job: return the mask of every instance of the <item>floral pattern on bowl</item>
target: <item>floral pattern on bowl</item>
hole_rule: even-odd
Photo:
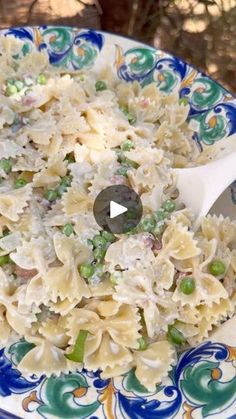
[[[230,331],[235,330],[236,319],[235,317],[223,325],[216,334],[208,341],[179,355],[177,364],[166,379],[156,389],[155,393],[149,393],[137,380],[132,370],[124,376],[110,380],[101,380],[99,372],[82,371],[50,378],[33,376],[29,379],[21,375],[16,366],[22,358],[31,348],[31,344],[22,340],[0,351],[0,415],[1,419],[28,418],[62,418],[119,419],[179,418],[190,419],[210,417],[222,419],[233,419],[236,408],[236,336],[231,336]],[[1,32],[6,36],[12,36],[25,41],[19,57],[27,54],[34,48],[47,51],[51,64],[75,70],[94,67],[95,70],[107,63],[111,64],[119,77],[128,82],[136,80],[144,85],[154,81],[165,93],[178,92],[181,99],[190,103],[189,123],[196,127],[193,139],[201,151],[236,132],[236,99],[230,93],[217,83],[179,59],[161,51],[122,37],[95,31],[75,28],[42,26],[33,28],[27,27],[6,29]],[[220,209],[225,207],[235,215],[235,208],[232,201],[226,202],[230,195],[228,191],[221,199]],[[232,200],[236,202],[236,183],[231,186]]]

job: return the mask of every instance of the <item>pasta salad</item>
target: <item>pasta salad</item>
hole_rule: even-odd
[[[33,51],[20,59],[14,58],[22,48],[21,42],[10,38],[0,37],[0,101],[0,342],[2,346],[23,338],[32,344],[32,348],[22,359],[16,368],[25,374],[58,374],[79,369],[102,370],[102,378],[116,377],[135,367],[136,378],[150,391],[154,390],[175,363],[176,351],[198,344],[216,327],[235,313],[236,293],[236,251],[234,247],[236,236],[236,223],[228,218],[207,215],[197,233],[192,230],[193,215],[179,200],[173,168],[192,165],[198,154],[187,119],[190,106],[175,93],[166,95],[153,83],[143,87],[136,82],[128,84],[116,79],[109,67],[101,71],[71,72],[50,67],[46,53]],[[138,226],[126,234],[115,235],[100,228],[95,221],[93,214],[93,202],[100,191],[110,185],[126,185],[132,187],[141,197],[144,215]]]

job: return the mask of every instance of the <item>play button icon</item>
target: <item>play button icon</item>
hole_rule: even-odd
[[[101,191],[96,198],[94,204],[93,211],[95,219],[99,226],[106,230],[110,231],[115,234],[122,234],[133,230],[139,222],[142,216],[142,204],[140,198],[134,190],[124,185],[112,185]]]
[[[111,219],[116,217],[124,213],[129,210],[124,206],[119,204],[113,201],[110,201],[110,217]]]

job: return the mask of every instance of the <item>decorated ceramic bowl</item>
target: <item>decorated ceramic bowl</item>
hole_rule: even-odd
[[[91,418],[124,419],[176,418],[193,419],[211,417],[221,419],[236,418],[236,318],[232,318],[221,326],[206,342],[181,354],[175,367],[154,393],[150,393],[136,380],[133,369],[122,377],[109,380],[102,380],[99,373],[85,370],[57,377],[33,376],[27,379],[17,370],[16,366],[27,352],[32,348],[32,344],[22,340],[0,351],[0,418],[28,418],[32,419],[47,418]],[[6,29],[2,32],[6,36],[12,36],[23,40],[24,44],[20,55],[25,55],[34,48],[47,51],[52,66],[61,66],[72,69],[86,69],[94,67],[95,71],[105,64],[110,63],[120,79],[130,82],[137,80],[143,85],[154,82],[166,93],[178,91],[180,98],[187,98],[190,105],[189,122],[195,130],[192,140],[196,142],[200,152],[206,156],[210,153],[220,155],[228,151],[231,143],[226,139],[236,132],[236,98],[219,84],[176,57],[126,38],[95,31],[75,28],[42,26],[33,28],[27,27]],[[236,185],[233,184],[220,198],[212,211],[236,218]]]

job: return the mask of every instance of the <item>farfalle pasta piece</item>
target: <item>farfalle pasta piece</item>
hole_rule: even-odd
[[[8,159],[10,157],[15,158],[13,157],[19,156],[23,154],[24,150],[22,147],[12,140],[5,139],[3,143],[3,141],[0,142],[0,159],[4,158]]]
[[[194,236],[193,232],[188,231],[187,227],[182,225],[178,223],[172,222],[168,226],[164,232],[162,238],[162,254],[165,254],[177,260],[189,259],[200,254],[201,250],[197,246],[197,240],[195,240],[193,236]]]
[[[68,344],[69,338],[66,333],[67,317],[63,317],[57,315],[52,318],[47,319],[47,321],[42,322],[42,324],[39,328],[39,332],[46,340],[50,342],[57,347],[62,348],[66,348]]]
[[[149,347],[144,351],[134,351],[134,362],[136,366],[135,373],[136,376],[142,385],[144,386],[151,392],[156,390],[156,384],[159,384],[168,374],[172,366],[175,362],[175,351],[172,345],[167,341],[161,341],[150,344]]]
[[[107,250],[105,258],[109,271],[113,271],[118,264],[121,269],[125,269],[135,267],[140,260],[144,260],[148,263],[154,261],[155,257],[152,251],[148,240],[146,240],[150,237],[148,233],[144,234],[139,234],[128,237],[124,237],[117,241],[111,244]]]
[[[58,297],[62,300],[67,299],[72,302],[76,298],[80,301],[84,297],[90,297],[90,291],[88,286],[84,280],[80,276],[78,270],[78,265],[91,259],[91,252],[88,247],[84,246],[77,240],[58,234],[54,234],[54,243],[55,251],[59,260],[62,264],[62,266],[54,267],[50,268],[44,276],[43,274],[43,279],[44,285],[52,301],[56,304]]]
[[[50,158],[47,164],[47,167],[38,173],[34,175],[33,182],[34,186],[37,187],[47,186],[48,187],[56,184],[60,181],[61,177],[65,176],[65,175],[67,171],[66,164],[64,160],[64,156],[60,154],[57,154],[57,155]]]
[[[180,281],[178,281],[177,286],[174,292],[173,297],[173,301],[181,303],[182,305],[186,304],[194,307],[198,305],[203,303],[210,306],[215,302],[218,303],[221,298],[228,298],[228,293],[219,279],[208,273],[201,271],[198,266],[197,261],[193,264],[193,270],[191,275],[195,281],[195,289],[190,295],[186,295],[181,291],[180,286]]]
[[[208,215],[208,216],[202,219],[201,228],[203,235],[209,240],[214,238],[225,243],[226,246],[230,244],[236,240],[236,223],[232,221],[227,217],[225,219],[221,214],[218,218],[216,215]]]
[[[169,125],[168,121],[163,121],[156,131],[155,138],[154,140],[157,146],[164,149],[164,150],[169,151],[175,154],[179,154],[184,156],[188,156],[191,151],[191,147],[190,143],[189,138],[180,128],[174,125]]]
[[[63,206],[64,213],[68,216],[71,216],[76,215],[79,213],[85,213],[92,209],[93,203],[93,201],[84,190],[76,185],[72,185],[68,190],[67,192],[63,194],[62,202]]]
[[[0,214],[12,221],[18,221],[19,217],[27,206],[32,194],[32,186],[33,185],[29,184],[17,190],[10,190],[0,193]]]
[[[22,241],[21,235],[22,234],[18,231],[11,233],[6,236],[3,236],[0,240],[0,255],[4,255],[8,254],[14,250],[19,246],[20,246]]]
[[[8,322],[7,322],[5,314],[6,310],[4,306],[5,305],[0,305],[0,345],[4,345],[7,344],[11,332],[11,328]]]
[[[118,366],[123,366],[130,363],[132,359],[132,354],[128,348],[138,348],[138,340],[141,335],[139,333],[140,326],[139,322],[140,318],[136,309],[128,305],[122,305],[115,303],[111,304],[113,307],[110,314],[102,318],[94,311],[86,309],[74,309],[68,319],[68,335],[71,337],[70,344],[74,344],[80,330],[87,330],[89,333],[86,340],[85,347],[85,355],[84,362],[86,368],[93,369],[99,368],[104,369],[108,367],[111,369]],[[104,314],[104,305],[102,311]],[[107,313],[108,307],[105,308]]]
[[[125,270],[118,281],[118,283],[115,287],[115,291],[112,297],[117,301],[129,304],[131,302],[140,308],[142,308],[148,335],[151,338],[160,331],[160,313],[157,306],[158,298],[154,291],[153,284],[155,280],[155,273],[152,267],[144,266],[144,267],[139,264],[136,269]]]
[[[49,304],[49,297],[44,286],[42,278],[40,275],[41,274],[37,274],[30,279],[27,285],[25,296],[25,300],[27,304],[34,304],[38,306],[42,304]]]
[[[46,273],[47,268],[48,264],[52,263],[55,259],[55,253],[51,242],[43,238],[33,238],[28,242],[23,242],[22,246],[18,246],[15,253],[11,253],[11,259],[19,266],[24,269],[29,269],[27,270],[35,269],[42,274],[42,275]]]
[[[68,372],[73,369],[73,365],[64,355],[64,351],[42,337],[26,335],[26,340],[31,343],[32,343],[36,346],[32,349],[25,355],[17,366],[18,369],[27,376],[34,374],[39,375],[45,374],[46,376],[50,376],[53,374],[58,375],[62,372]],[[78,367],[78,364],[75,366]]]
[[[30,139],[36,144],[42,145],[46,145],[50,144],[50,139],[51,141],[52,136],[56,134],[56,122],[52,117],[51,115],[43,112],[40,118],[39,118],[27,128],[27,133]]]
[[[221,299],[218,303],[213,303],[211,307],[204,305],[200,306],[198,309],[200,317],[200,321],[196,326],[197,333],[193,336],[188,338],[188,342],[192,345],[196,345],[198,344],[208,337],[214,326],[225,320],[233,315],[234,308],[234,304],[228,299]]]

